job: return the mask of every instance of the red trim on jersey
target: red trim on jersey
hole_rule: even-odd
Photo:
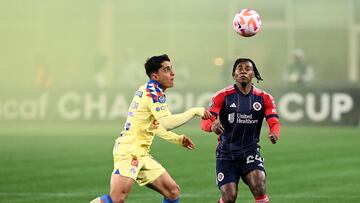
[[[230,94],[236,92],[234,85],[229,85],[231,86],[228,86],[215,93],[214,95],[211,99],[212,104],[209,110],[213,115],[212,115],[211,119],[201,121],[201,129],[208,132],[211,132],[211,128],[213,124],[220,112],[220,111],[222,108],[225,97]]]
[[[231,85],[215,93],[211,100],[212,104],[212,105],[209,110],[211,112],[217,116],[219,113],[223,105],[224,100],[226,96],[235,92],[236,92],[236,88],[235,90],[234,85]]]
[[[213,124],[216,119],[216,118],[213,114],[212,117],[210,119],[204,120],[201,121],[201,129],[208,132],[212,132],[211,129],[211,128]]]
[[[274,133],[278,139],[279,137],[280,139],[280,123],[278,118],[277,117],[273,117],[269,119],[268,118],[267,122],[269,126],[269,131],[270,133]]]

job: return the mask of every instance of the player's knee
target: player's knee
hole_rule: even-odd
[[[255,197],[258,197],[264,195],[266,193],[265,188],[265,183],[263,182],[259,182],[259,183],[255,185],[252,189],[252,192]]]
[[[224,203],[235,203],[237,198],[237,192],[235,191],[229,191],[222,195],[222,200],[223,198]]]
[[[167,195],[166,196],[167,199],[172,200],[176,200],[180,195],[180,187],[177,185],[173,185],[175,186],[172,186],[169,190]]]
[[[120,192],[114,193],[116,192],[110,192],[110,195],[113,203],[124,203],[124,202],[128,195],[128,193]]]

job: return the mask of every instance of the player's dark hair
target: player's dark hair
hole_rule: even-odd
[[[264,80],[262,79],[258,70],[255,64],[251,59],[247,58],[238,58],[235,62],[233,66],[232,75],[234,77],[236,67],[237,67],[239,63],[244,62],[250,62],[252,64],[255,75],[255,77],[257,80],[257,82],[262,81]]]
[[[161,68],[161,63],[165,61],[169,61],[170,62],[168,55],[164,54],[163,55],[155,56],[152,57],[147,59],[144,65],[146,73],[150,79],[151,73],[156,72]]]

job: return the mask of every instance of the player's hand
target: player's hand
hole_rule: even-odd
[[[214,121],[214,123],[211,128],[212,132],[214,132],[219,135],[219,134],[223,133],[224,129],[219,120],[218,119]]]
[[[272,143],[272,144],[276,144],[276,143],[278,139],[278,138],[274,133],[270,133],[269,136],[269,138]]]
[[[203,121],[204,120],[210,119],[212,115],[209,110],[204,109],[206,110],[204,110],[204,115],[202,117]]]
[[[195,145],[192,140],[188,137],[186,136],[184,136],[183,141],[183,147],[187,148],[187,149],[191,150],[195,149]]]

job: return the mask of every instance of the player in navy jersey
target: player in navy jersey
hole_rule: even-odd
[[[216,165],[217,183],[221,193],[221,197],[218,203],[234,203],[237,197],[238,183],[240,178],[247,184],[253,195],[256,203],[268,203],[269,199],[265,190],[265,183],[266,179],[265,170],[263,159],[260,154],[259,137],[263,119],[265,118],[270,128],[269,139],[274,145],[280,137],[280,126],[274,101],[271,95],[257,88],[253,85],[252,80],[255,77],[258,81],[262,80],[254,62],[250,59],[246,58],[240,58],[235,61],[233,67],[232,74],[235,84],[225,88],[216,93],[211,100],[210,111],[213,115],[211,120],[203,120],[201,126],[204,131],[211,132],[215,132],[218,136],[219,143],[216,149]]]

